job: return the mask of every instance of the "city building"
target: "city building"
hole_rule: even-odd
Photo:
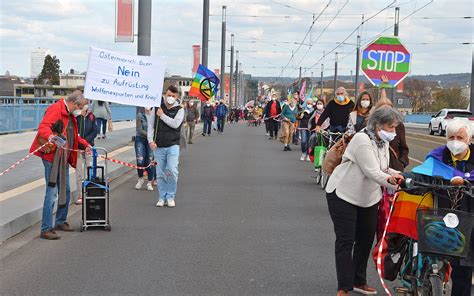
[[[36,78],[41,72],[44,64],[44,60],[47,55],[52,53],[49,49],[46,49],[38,47],[31,52],[31,77]]]
[[[83,87],[85,83],[85,75],[83,74],[74,74],[68,73],[70,74],[60,74],[60,86],[65,87],[72,87],[76,88],[79,87]]]
[[[177,75],[173,75],[169,77],[165,77],[163,87],[163,94],[170,85],[174,85],[174,86],[178,87],[181,93],[181,99],[187,100],[189,95],[189,91],[191,87],[193,79],[193,78],[184,77]]]

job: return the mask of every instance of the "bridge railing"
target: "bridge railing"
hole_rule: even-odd
[[[48,106],[57,101],[57,99],[44,97],[27,98],[13,97],[0,97],[0,134],[19,132],[36,129],[41,121]],[[110,105],[113,121],[119,121],[134,120],[136,117],[136,106],[123,105],[111,103]]]

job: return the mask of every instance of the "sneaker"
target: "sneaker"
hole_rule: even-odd
[[[349,295],[347,291],[341,290],[340,289],[337,293],[337,296],[345,296]]]
[[[300,158],[300,161],[304,161],[306,157],[306,154],[303,153]]]
[[[170,208],[175,207],[175,203],[174,199],[168,199],[167,202],[167,206],[170,207]]]
[[[372,295],[377,294],[377,292],[375,288],[371,287],[366,284],[364,285],[358,286],[354,286],[353,289],[356,292],[366,295]]]
[[[47,231],[41,232],[40,237],[40,238],[50,240],[55,240],[60,239],[60,236],[53,230],[49,230]]]
[[[202,136],[206,136],[206,134],[204,133],[202,133]]]
[[[291,147],[288,145],[289,146],[285,146],[287,147],[287,151],[292,151]]]
[[[307,154],[305,159],[307,162],[311,162],[310,156],[308,155]]]
[[[162,199],[159,199],[157,203],[156,202],[156,207],[163,207],[165,203],[166,202]]]
[[[83,201],[82,197],[79,197],[75,203],[75,205],[82,205]]]
[[[152,180],[152,184],[153,186],[157,186],[157,182],[155,179],[153,182]]]
[[[135,184],[135,189],[139,190],[140,189],[141,189],[144,183],[144,179],[142,178],[138,178],[138,181],[136,185]]]
[[[73,232],[74,232],[74,228],[70,226],[67,222],[62,223],[64,224],[57,224],[54,228],[53,230],[56,231]]]
[[[269,136],[269,133],[267,131],[266,136]]]
[[[146,186],[146,189],[149,191],[153,191],[154,189],[152,183],[153,182],[148,182]]]

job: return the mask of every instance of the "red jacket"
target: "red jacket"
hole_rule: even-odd
[[[70,116],[63,99],[61,99],[47,108],[43,118],[41,122],[38,127],[38,131],[36,136],[30,148],[30,152],[32,152],[38,148],[38,137],[42,138],[47,139],[53,134],[52,127],[57,120],[60,119],[63,121],[64,127],[64,135],[66,135],[65,130],[68,124]],[[72,149],[78,150],[78,148],[85,149],[89,144],[85,139],[81,138],[78,134],[77,122],[75,117],[73,122],[74,132],[74,143]],[[34,154],[40,157],[46,161],[53,162],[55,152],[45,153],[38,151]],[[75,168],[77,160],[77,152],[71,151],[70,155],[68,159],[68,163]]]

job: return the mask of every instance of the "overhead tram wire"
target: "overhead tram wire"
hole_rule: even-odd
[[[318,15],[313,21],[310,26],[309,30],[308,30],[299,46],[297,48],[291,56],[288,62],[283,68],[277,80],[280,78],[285,70],[291,62],[293,59],[295,55],[299,50],[306,39],[310,33],[315,23],[321,16],[324,12],[328,8],[332,1],[333,0],[329,0],[325,7],[324,7]]]
[[[301,65],[302,62],[309,52],[314,43],[316,43],[319,39],[326,31],[339,14],[345,7],[348,4],[349,0],[347,0],[344,4],[338,11],[331,20],[322,31],[315,40],[311,42],[310,46],[299,62],[298,64],[298,68],[300,64]]]
[[[368,18],[361,22],[344,40],[334,48],[327,52],[311,66],[307,69],[312,69],[317,65],[321,62],[320,61],[330,54],[336,50],[348,40],[361,26],[369,21],[374,18],[381,13],[386,10],[393,7],[393,6],[397,1],[398,0],[394,0],[394,1]]]
[[[285,4],[280,3],[276,1],[271,1],[272,3],[288,8],[292,9],[305,13],[312,15],[316,14],[315,13],[308,11],[295,7]]]

